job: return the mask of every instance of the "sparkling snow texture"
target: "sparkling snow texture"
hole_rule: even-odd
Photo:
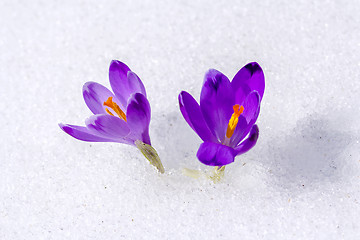
[[[359,0],[339,1],[158,1],[0,1],[0,8],[0,125],[0,239],[360,239],[360,126],[360,26],[360,4]],[[204,73],[210,68],[218,69],[231,79],[242,66],[256,60],[263,68],[266,78],[266,89],[258,122],[260,133],[258,144],[250,152],[236,158],[236,162],[226,167],[225,177],[221,183],[215,184],[205,178],[193,179],[183,175],[181,171],[183,167],[209,171],[213,169],[200,165],[195,155],[201,141],[183,119],[178,107],[177,96],[182,89],[199,99]],[[166,175],[159,175],[135,147],[113,143],[92,143],[77,141],[61,131],[57,123],[83,124],[86,117],[91,115],[82,98],[82,85],[87,81],[95,81],[109,87],[108,69],[111,59],[121,60],[140,76],[146,88],[152,109],[150,132],[153,145],[157,150],[167,171]]]

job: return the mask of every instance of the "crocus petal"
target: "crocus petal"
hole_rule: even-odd
[[[151,145],[149,134],[149,125],[151,116],[151,112],[150,105],[147,99],[143,94],[139,93],[134,93],[136,94],[132,94],[128,101],[127,105],[128,105],[126,114],[128,127],[129,127],[131,132],[128,138],[135,140],[133,141],[139,140],[150,145]]]
[[[197,156],[200,162],[207,165],[212,166],[221,166],[226,165],[233,162],[235,156],[234,151],[232,148],[225,145],[220,144],[211,142],[205,142],[201,144],[197,153]]]
[[[109,72],[109,78],[112,89],[123,107],[126,107],[127,102],[130,95],[137,92],[141,93],[146,96],[146,92],[142,82],[139,78],[135,73],[131,72],[130,68],[125,64],[117,60],[113,60],[110,65]]]
[[[258,117],[260,110],[260,97],[257,91],[252,91],[246,98],[242,104],[244,108],[244,112],[240,115],[238,124],[237,125],[233,135],[231,139],[231,141],[230,145],[232,146],[236,146],[249,132],[251,128],[256,121]]]
[[[129,70],[130,72],[130,68],[125,64],[119,61],[115,60],[113,60],[110,65],[109,70],[109,80],[113,91],[119,100],[122,107],[126,106],[128,97],[126,99],[124,95],[129,95],[129,91],[127,83],[127,75]]]
[[[217,141],[217,140],[210,130],[206,123],[202,113],[198,104],[194,98],[188,93],[184,91],[182,91],[179,95],[178,99],[181,112],[183,116],[192,129],[196,132],[203,141]]]
[[[97,114],[99,115],[94,115],[86,119],[85,123],[88,129],[95,134],[97,134],[108,138],[117,139],[122,139],[128,135],[130,131],[125,121],[117,117],[106,114]]]
[[[231,83],[233,89],[234,89],[236,97],[236,103],[238,103],[242,102],[245,97],[251,92],[255,90],[259,93],[260,97],[260,101],[262,98],[264,93],[265,85],[265,81],[264,74],[261,68],[258,63],[254,62],[253,62],[246,65],[238,71],[238,72],[234,77]]]
[[[257,125],[253,125],[249,134],[248,138],[241,143],[240,145],[235,148],[235,154],[238,155],[242,154],[248,151],[253,147],[254,147],[257,141],[259,134],[259,129]]]
[[[248,123],[257,119],[259,112],[260,101],[260,97],[257,91],[253,91],[247,96],[245,100],[242,104],[244,108],[244,110],[242,114],[241,115],[245,117]]]
[[[146,98],[146,91],[144,86],[142,82],[138,76],[134,72],[130,71],[129,70],[127,77],[128,81],[129,91],[132,93],[140,93],[144,95]]]
[[[119,102],[112,92],[102,85],[95,82],[88,82],[84,84],[83,89],[83,95],[85,102],[90,110],[95,114],[102,114],[106,113],[106,108],[103,104],[109,97],[113,97],[113,101],[115,102]]]
[[[235,103],[235,97],[229,79],[225,75],[218,71],[214,69],[210,69],[205,75],[204,83],[202,88],[200,100],[200,107],[204,117],[210,129],[220,142],[224,139],[227,126],[233,112],[233,106]]]
[[[113,142],[113,140],[112,139],[98,136],[85,127],[72,125],[66,124],[62,124],[60,123],[59,125],[62,130],[73,137],[79,140],[91,142]]]

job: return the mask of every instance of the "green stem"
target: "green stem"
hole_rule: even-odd
[[[214,172],[215,173],[211,176],[209,176],[210,179],[215,183],[216,183],[220,182],[225,173],[225,166],[220,166],[222,167],[215,167]]]
[[[158,170],[159,172],[163,174],[165,171],[161,161],[155,149],[150,145],[143,142],[139,140],[135,141],[135,143],[136,146],[146,158],[147,159],[148,159],[151,165],[155,166]]]

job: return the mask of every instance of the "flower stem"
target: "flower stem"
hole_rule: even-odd
[[[146,158],[147,159],[148,159],[151,165],[155,166],[158,170],[159,172],[163,174],[165,171],[161,161],[155,149],[150,145],[143,142],[139,140],[135,141],[135,143],[136,146]]]
[[[220,182],[225,173],[225,166],[220,166],[222,167],[217,166],[214,170],[214,174],[208,177],[215,183],[216,183]]]

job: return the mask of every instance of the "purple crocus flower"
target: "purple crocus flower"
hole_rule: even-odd
[[[146,92],[143,84],[139,77],[125,64],[114,59],[110,64],[109,73],[110,84],[113,92],[102,85],[95,82],[88,82],[83,85],[83,95],[85,102],[94,115],[90,116],[85,122],[85,126],[78,126],[66,124],[59,124],[61,129],[73,137],[82,141],[95,142],[117,142],[137,146],[149,161],[158,168],[160,172],[165,172],[155,150],[151,147],[151,143],[149,135],[149,126],[151,115],[150,105],[146,97]]]
[[[182,115],[190,126],[199,136],[204,141],[200,146],[197,153],[198,160],[207,165],[220,167],[233,162],[235,157],[248,151],[256,144],[259,133],[258,125],[254,125],[259,115],[261,100],[264,94],[265,82],[263,71],[257,63],[253,62],[248,64],[239,70],[231,82],[225,75],[214,69],[210,69],[205,75],[204,81],[200,98],[200,106],[196,101],[189,93],[182,91],[179,95],[179,104]]]

